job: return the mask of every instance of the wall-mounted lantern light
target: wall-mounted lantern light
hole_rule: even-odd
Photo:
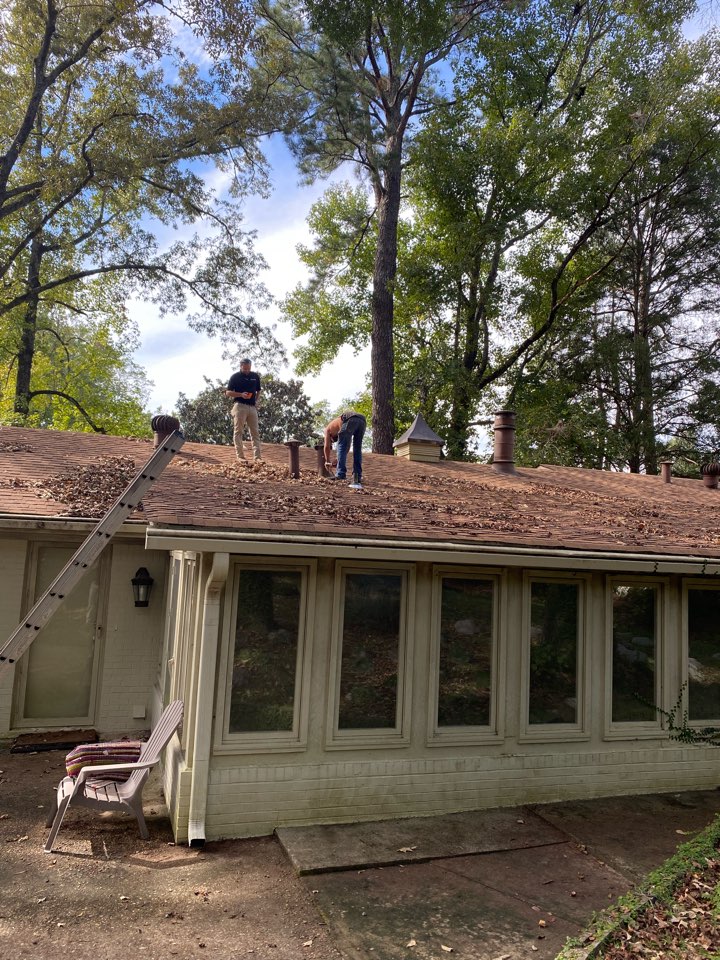
[[[149,604],[149,597],[154,581],[145,567],[140,567],[131,581],[133,590],[135,607],[147,607]]]

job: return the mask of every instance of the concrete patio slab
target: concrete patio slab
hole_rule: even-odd
[[[553,825],[528,809],[519,807],[486,810],[431,817],[379,821],[351,824],[276,829],[276,835],[299,875],[427,861],[434,859],[533,847],[562,842],[566,836]]]
[[[631,878],[634,883],[673,854],[676,848],[693,834],[705,828],[720,811],[720,790],[711,790],[597,799],[533,806],[533,810],[537,815],[586,847],[595,857]]]
[[[436,860],[430,863],[304,877],[303,881],[313,894],[334,941],[348,960],[367,960],[374,957],[384,960],[430,960],[453,955],[481,960],[526,958],[532,956],[544,960],[553,959],[568,937],[577,932],[577,925],[550,914],[535,903],[465,876],[447,867],[457,861]],[[479,857],[491,861],[510,856],[505,852]]]

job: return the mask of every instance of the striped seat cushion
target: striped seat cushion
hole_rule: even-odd
[[[92,765],[134,762],[138,760],[143,745],[141,741],[125,740],[103,742],[79,745],[66,755],[66,768],[69,776],[76,777],[82,767]],[[112,774],[102,773],[103,778],[121,781],[128,780],[130,772],[125,771]]]

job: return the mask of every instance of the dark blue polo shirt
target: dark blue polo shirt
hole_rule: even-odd
[[[253,371],[246,374],[239,372],[234,373],[230,378],[227,389],[238,392],[252,392],[253,396],[249,399],[238,397],[232,398],[234,402],[246,405],[255,406],[257,393],[261,391],[261,383],[258,374]]]

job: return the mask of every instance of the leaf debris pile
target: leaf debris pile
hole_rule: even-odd
[[[29,445],[24,443],[19,443],[8,441],[0,441],[0,452],[32,452],[33,448]]]
[[[131,482],[137,473],[135,462],[132,458],[123,456],[106,456],[97,458],[93,463],[76,469],[69,473],[49,476],[41,480],[28,482],[19,482],[15,485],[31,488],[40,498],[59,502],[67,507],[59,516],[72,516],[93,519],[100,519]],[[138,503],[137,510],[142,510],[142,505]]]
[[[259,461],[220,464],[197,460],[177,461],[182,469],[227,480],[222,500],[268,518],[282,517],[290,522],[339,523],[344,526],[400,526],[421,533],[444,529],[461,532],[500,532],[543,541],[560,536],[565,540],[615,543],[619,545],[643,548],[653,544],[669,543],[713,547],[720,544],[720,522],[701,507],[679,497],[677,503],[659,504],[633,496],[613,495],[605,491],[577,489],[524,478],[495,483],[444,474],[426,473],[370,474],[362,491],[349,491],[347,483],[319,477],[315,471],[302,471],[299,479],[290,479],[288,466]],[[218,500],[217,516],[229,513]]]
[[[654,904],[620,930],[598,955],[606,960],[668,960],[674,958],[685,960],[707,960],[720,955],[720,858],[707,858],[703,866],[687,876],[674,896],[671,905]]]

